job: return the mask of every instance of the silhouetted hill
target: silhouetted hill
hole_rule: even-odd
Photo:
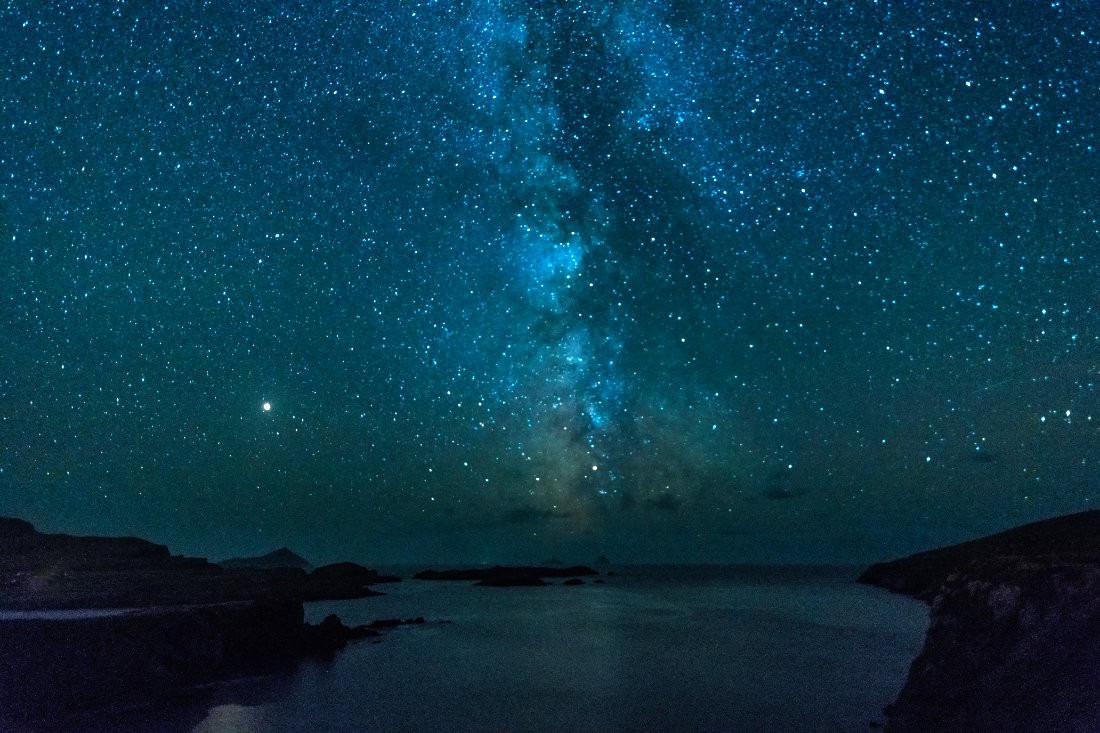
[[[226,568],[203,559],[171,555],[167,547],[136,538],[87,537],[40,533],[24,520],[0,517],[0,609],[129,608],[276,599],[302,600],[349,599],[379,594],[368,585],[399,580],[352,563],[342,563],[308,573],[302,568],[280,564],[279,557],[309,564],[287,550],[264,556],[275,560],[267,568],[244,563]]]
[[[264,555],[253,557],[234,558],[223,560],[217,563],[221,568],[230,569],[249,568],[262,569],[296,568],[308,571],[314,567],[306,560],[286,547],[284,547]]]
[[[1100,510],[1092,510],[1031,523],[978,539],[946,547],[918,553],[904,558],[872,565],[860,577],[858,581],[928,601],[932,599],[949,575],[975,559],[992,556],[1057,556],[1085,561],[1100,559]]]

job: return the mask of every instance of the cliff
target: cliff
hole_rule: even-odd
[[[860,580],[931,600],[930,623],[923,648],[911,666],[905,686],[887,711],[886,730],[896,733],[927,731],[1100,731],[1100,595],[1100,512],[1087,512],[1035,523],[977,540],[874,566]]]
[[[1092,732],[1100,728],[1100,565],[996,556],[976,561],[949,578],[933,601],[930,625],[923,648],[911,667],[908,679],[896,702],[888,710],[887,732],[906,733],[922,731],[1029,731]]]
[[[0,728],[8,728],[1,721],[60,720],[69,715],[107,705],[152,702],[182,689],[290,666],[304,656],[334,651],[347,641],[329,633],[333,622],[325,629],[304,624],[301,603],[285,602],[241,602],[211,605],[156,608],[101,615],[0,612]]]
[[[368,627],[347,628],[333,615],[317,626],[304,623],[303,600],[376,596],[368,584],[392,580],[353,563],[342,563],[306,572],[300,568],[224,569],[202,559],[172,556],[166,547],[135,538],[80,537],[40,533],[23,520],[0,518],[0,731],[22,727],[66,730],[65,718],[108,706],[156,703],[194,687],[288,668],[306,656],[329,655],[354,639],[379,633]]]

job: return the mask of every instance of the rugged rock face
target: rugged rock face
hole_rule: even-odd
[[[930,625],[923,649],[911,666],[906,684],[895,703],[888,707],[886,730],[901,733],[924,731],[1100,731],[1100,574],[1100,521],[1098,512],[1087,512],[1029,525],[982,539],[869,568],[861,580],[931,600]]]
[[[1100,566],[1094,563],[1077,564],[1051,559],[996,557],[977,561],[949,578],[933,602],[930,626],[923,649],[911,667],[908,680],[895,704],[888,709],[887,731],[1100,731]]]

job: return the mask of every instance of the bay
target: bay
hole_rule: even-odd
[[[590,578],[581,586],[486,588],[466,583],[410,580],[382,587],[387,595],[352,601],[308,603],[307,618],[314,623],[335,612],[350,626],[378,619],[425,617],[425,623],[391,629],[376,641],[359,641],[326,662],[306,662],[290,675],[223,687],[204,702],[142,715],[129,723],[116,719],[111,730],[190,731],[198,733],[425,731],[431,730],[472,731],[866,731],[882,719],[881,709],[901,690],[909,664],[920,648],[927,623],[927,605],[854,583],[854,568],[679,567],[627,566],[597,584]]]

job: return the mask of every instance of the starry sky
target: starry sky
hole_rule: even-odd
[[[841,562],[880,559],[1100,504],[1100,4],[1087,0],[972,1],[436,0],[7,0],[0,4],[0,515],[21,515],[47,531],[141,535],[184,553],[217,558],[289,546],[312,559],[380,562],[587,561]]]

